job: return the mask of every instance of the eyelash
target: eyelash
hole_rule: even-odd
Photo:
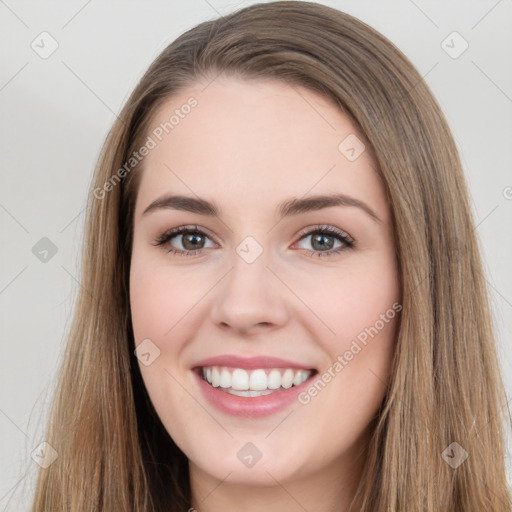
[[[309,252],[309,256],[328,257],[334,256],[347,249],[352,249],[355,245],[355,240],[345,232],[331,226],[318,226],[312,229],[304,230],[299,233],[299,241],[308,236],[314,234],[324,234],[336,238],[344,244],[344,246],[326,251],[305,250]],[[210,238],[208,235],[197,226],[181,226],[181,227],[170,229],[157,238],[153,245],[158,246],[162,246],[171,240],[171,239],[183,234],[198,234]],[[205,249],[187,250],[185,251],[171,247],[166,252],[178,255],[191,256],[198,254]]]

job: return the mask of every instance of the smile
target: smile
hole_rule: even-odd
[[[309,370],[286,368],[263,368],[248,370],[241,368],[236,368],[213,366],[200,368],[202,379],[207,382],[213,387],[230,394],[245,397],[257,397],[270,394],[288,389],[294,386],[298,386],[307,380],[313,374],[313,370]]]
[[[225,354],[197,361],[191,368],[199,392],[212,407],[224,414],[246,418],[260,418],[274,414],[297,403],[297,396],[311,384],[318,374],[318,370],[313,367],[296,362],[270,356],[244,357],[231,354]]]

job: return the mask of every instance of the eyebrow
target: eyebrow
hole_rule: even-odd
[[[281,202],[278,206],[277,211],[281,219],[285,217],[316,211],[327,208],[339,206],[352,207],[356,207],[362,210],[376,222],[378,223],[382,222],[375,212],[367,204],[360,200],[344,194],[339,193],[327,195],[316,195],[305,198],[292,198]],[[179,195],[166,195],[155,200],[143,211],[142,217],[154,211],[162,209],[170,209],[190,212],[208,216],[221,216],[221,209],[214,203],[201,198]]]

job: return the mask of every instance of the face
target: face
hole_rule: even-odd
[[[172,128],[149,133],[156,144],[144,159],[136,204],[130,279],[131,313],[140,369],[151,400],[166,430],[190,460],[191,477],[242,484],[302,481],[353,471],[357,453],[368,441],[368,428],[384,396],[394,348],[400,299],[390,210],[370,152],[350,120],[326,99],[306,89],[271,80],[248,81],[222,77],[207,86],[198,83],[168,100],[153,120],[152,128],[162,127],[175,114]],[[330,196],[330,200],[312,200],[317,196]]]

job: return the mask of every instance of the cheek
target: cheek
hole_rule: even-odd
[[[186,275],[176,270],[172,271],[147,257],[141,257],[134,251],[130,272],[130,300],[133,331],[136,346],[146,343],[151,357],[148,365],[144,364],[143,358],[139,358],[138,363],[145,386],[151,401],[169,434],[180,439],[187,439],[187,431],[182,427],[199,415],[184,386],[180,384],[182,380],[179,367],[180,355],[188,335],[182,331],[184,323],[180,323],[195,302],[200,291],[194,289]],[[179,410],[183,421],[174,421],[173,412]],[[153,345],[147,345],[148,338]]]
[[[151,276],[144,278],[143,275],[139,275],[130,281],[130,299],[132,320],[136,345],[145,338],[161,334],[164,328],[164,308],[162,304],[160,291],[156,288],[154,283],[152,283]]]
[[[350,416],[340,415],[334,423],[348,430],[352,428],[345,420],[350,420],[353,427],[358,425],[360,429],[376,409],[384,396],[394,353],[399,315],[402,308],[398,276],[391,259],[382,258],[373,265],[359,269],[355,269],[338,280],[333,280],[327,296],[323,296],[317,291],[314,297],[318,308],[334,333],[318,338],[329,355],[329,361],[319,376],[320,381],[315,389],[310,388],[303,397],[303,403],[314,401],[319,412],[330,405],[345,411],[351,411]]]
[[[373,263],[365,262],[339,272],[334,273],[319,283],[310,277],[303,277],[301,295],[307,298],[307,303],[315,314],[324,324],[325,335],[319,336],[321,328],[316,328],[317,340],[324,344],[325,349],[333,358],[349,349],[352,340],[357,339],[363,341],[376,338],[383,340],[394,337],[393,327],[394,319],[399,314],[401,297],[398,276],[392,260],[381,256],[375,259]],[[386,344],[384,340],[376,349],[377,352],[384,350]]]
[[[392,276],[375,276],[371,273],[356,280],[345,282],[344,290],[348,294],[345,302],[341,307],[335,308],[338,314],[335,326],[336,336],[339,340],[357,339],[363,343],[369,338],[387,337],[394,319],[397,315],[397,308],[400,309],[400,295],[398,283]],[[376,279],[380,278],[380,282]]]
[[[172,331],[207,291],[207,283],[203,283],[192,270],[188,270],[183,268],[171,269],[163,267],[161,263],[147,262],[134,258],[130,275],[130,300],[135,342],[139,343],[141,339],[154,337],[162,340],[171,335]]]

